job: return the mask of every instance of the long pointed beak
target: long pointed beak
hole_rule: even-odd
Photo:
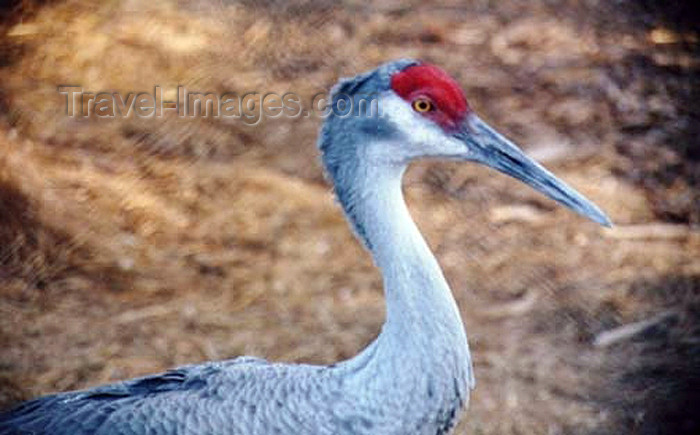
[[[575,190],[559,179],[542,166],[524,154],[517,146],[494,130],[476,115],[470,114],[455,137],[465,142],[469,150],[465,157],[469,160],[481,163],[513,177],[529,185],[540,192],[580,214],[606,227],[612,227],[610,219],[598,207]]]

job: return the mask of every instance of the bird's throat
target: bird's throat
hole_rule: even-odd
[[[473,382],[471,363],[465,332],[457,306],[439,265],[410,215],[402,193],[401,182],[405,167],[358,167],[351,186],[341,186],[353,203],[342,204],[356,231],[371,252],[374,262],[382,272],[386,302],[386,319],[378,338],[362,352],[345,365],[352,373],[353,383],[359,389],[375,389],[382,394],[401,396],[409,394],[435,395],[436,408],[430,412],[437,413],[445,407],[456,406],[467,400],[469,387]]]
[[[356,231],[370,251],[375,263],[382,272],[386,299],[386,320],[376,344],[385,352],[395,353],[394,358],[415,359],[422,364],[430,364],[430,358],[440,357],[468,358],[467,342],[461,318],[452,294],[437,261],[410,215],[403,196],[401,184],[406,167],[394,165],[374,166],[364,166],[360,164],[351,178],[352,185],[340,186],[347,194],[341,201],[349,199],[351,203],[342,204]]]

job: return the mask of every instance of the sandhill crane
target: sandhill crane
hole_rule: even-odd
[[[140,434],[337,435],[448,434],[452,431],[475,383],[466,335],[458,309],[438,263],[410,216],[401,189],[402,176],[410,161],[421,158],[445,158],[482,163],[521,180],[560,203],[607,227],[611,223],[601,210],[531,159],[474,114],[458,84],[439,67],[413,60],[397,60],[352,78],[342,80],[332,89],[332,110],[324,122],[318,142],[324,167],[347,218],[383,275],[387,317],[378,337],[356,357],[328,366],[281,364],[250,357],[186,366],[159,374],[86,390],[49,395],[24,403],[0,416],[0,433],[67,434]],[[379,107],[360,103],[369,96],[378,97]]]

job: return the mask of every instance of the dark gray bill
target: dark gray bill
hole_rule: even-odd
[[[498,133],[474,114],[470,114],[456,137],[465,142],[469,149],[468,159],[481,163],[526,183],[547,196],[568,207],[581,215],[607,227],[611,227],[612,223],[606,215],[594,204],[526,155],[513,143]]]

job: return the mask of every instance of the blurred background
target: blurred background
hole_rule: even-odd
[[[443,266],[465,320],[475,362],[477,389],[457,434],[699,434],[700,372],[700,92],[700,16],[689,2],[566,0],[441,2],[429,1],[238,1],[112,0],[99,2],[16,0],[3,3],[0,22],[0,409],[40,394],[88,387],[186,364],[247,354],[283,361],[327,363],[353,356],[376,336],[384,317],[380,276],[345,224],[320,167],[315,143],[320,118],[264,119],[257,125],[209,117],[115,118],[67,117],[59,85],[77,85],[87,91],[152,92],[155,86],[215,92],[290,91],[305,98],[328,89],[337,80],[400,57],[416,57],[442,66],[461,83],[474,110],[609,213],[617,227],[607,231],[577,216],[505,176],[472,165],[432,162],[415,164],[406,175],[405,190],[411,211]]]

